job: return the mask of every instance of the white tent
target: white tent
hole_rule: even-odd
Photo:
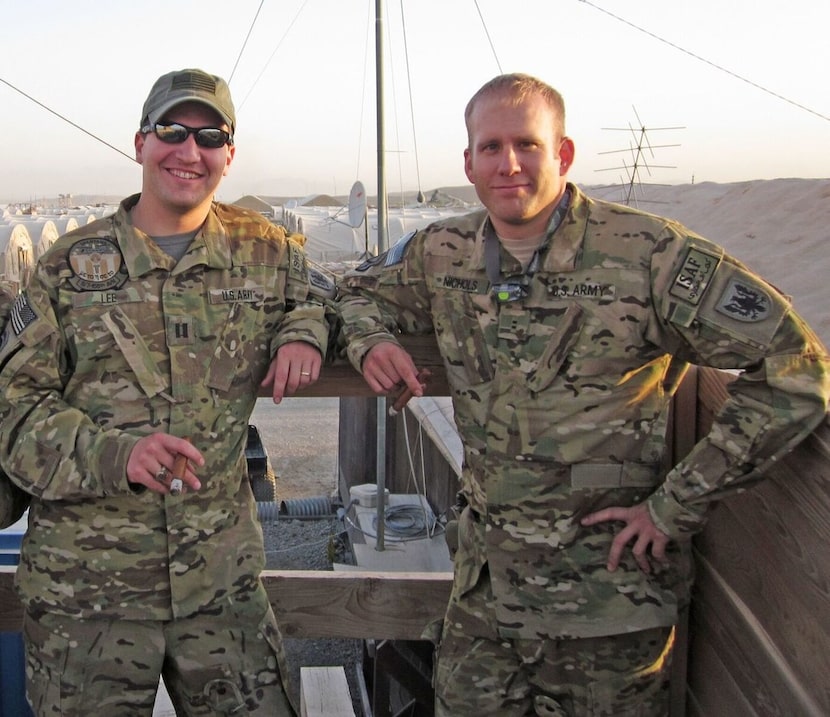
[[[79,227],[79,223],[77,217],[68,215],[62,215],[52,218],[58,230],[59,235],[62,235],[71,231]]]
[[[28,218],[14,217],[11,221],[12,224],[21,224],[25,226],[28,232],[33,245],[35,259],[39,258],[59,237],[60,233],[54,221],[45,217],[40,216]]]
[[[12,285],[18,290],[24,286],[31,272],[34,262],[34,252],[31,238],[25,225],[18,223],[16,224],[0,224],[0,278]]]
[[[87,206],[69,208],[66,215],[74,217],[80,226],[88,224],[106,215],[112,214],[117,210],[118,206],[104,206],[96,205],[95,207]]]
[[[363,253],[364,243],[362,237],[357,230],[346,223],[347,218],[342,207],[297,206],[290,208],[283,208],[282,223],[290,232],[297,232],[306,236],[305,251],[309,258],[320,263],[348,261],[356,259]]]
[[[282,212],[282,224],[292,232],[298,232],[306,236],[305,250],[310,259],[320,263],[354,261],[368,254],[375,255],[378,251],[378,222],[376,209],[369,209],[364,222],[358,228],[349,224],[348,208],[344,207],[294,206],[284,206]],[[435,208],[425,206],[389,209],[387,217],[389,247],[393,245],[408,232],[422,228],[439,219],[469,212],[470,207],[446,208]]]

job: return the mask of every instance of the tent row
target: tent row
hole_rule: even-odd
[[[15,291],[19,291],[25,284],[38,258],[63,234],[79,227],[80,223],[88,223],[95,220],[96,216],[92,212],[81,215],[61,215],[51,216],[15,214],[4,212],[0,221],[0,280]]]
[[[306,235],[305,249],[310,260],[323,264],[349,264],[378,253],[378,213],[376,208],[370,207],[359,216],[351,216],[347,207],[314,203],[300,204],[295,200],[280,206],[272,206],[250,195],[237,204],[254,208],[289,230]],[[82,214],[39,215],[14,213],[6,209],[0,217],[0,280],[17,292],[24,286],[37,260],[61,235],[98,218],[95,214],[87,210]],[[437,207],[421,206],[387,209],[387,246],[391,246],[401,237],[410,231],[422,228],[433,221],[469,211],[469,206]],[[245,201],[257,200],[257,206],[251,206]],[[111,213],[111,208],[100,213]]]
[[[306,236],[305,251],[310,259],[323,264],[352,261],[378,253],[378,213],[376,208],[368,208],[358,225],[354,226],[346,208],[341,206],[283,206],[281,215],[276,219],[291,232],[297,232]],[[387,246],[391,246],[410,231],[423,228],[434,221],[470,211],[469,207],[439,208],[423,206],[421,207],[391,208],[387,210]]]

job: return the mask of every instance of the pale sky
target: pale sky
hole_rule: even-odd
[[[563,92],[567,107],[567,130],[577,146],[576,162],[569,178],[584,184],[626,184],[642,126],[652,147],[638,177],[642,183],[730,182],[765,178],[830,176],[830,95],[824,75],[830,65],[830,3],[825,0],[627,0],[388,0],[384,10],[386,165],[388,192],[467,184],[461,156],[466,142],[462,113],[469,97],[485,82],[502,71],[534,73]],[[374,194],[377,184],[375,85],[375,0],[141,0],[0,0],[0,91],[2,159],[0,203],[89,193],[125,196],[140,189],[140,166],[130,159],[141,106],[155,78],[170,70],[196,66],[229,79],[237,110],[236,158],[217,195],[230,202],[242,195],[346,194],[357,178]],[[11,88],[10,84],[86,131],[78,129]]]

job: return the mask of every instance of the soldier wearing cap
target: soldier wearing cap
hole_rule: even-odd
[[[465,170],[486,209],[430,225],[353,271],[342,281],[339,307],[350,358],[375,392],[388,392],[401,381],[420,396],[417,367],[395,339],[395,333],[435,333],[451,387],[455,419],[464,447],[458,544],[454,560],[454,585],[437,652],[435,713],[444,717],[543,715],[666,715],[674,625],[688,596],[691,577],[690,538],[704,526],[708,507],[721,496],[748,488],[822,421],[830,398],[830,362],[825,348],[783,295],[719,247],[673,221],[589,197],[565,178],[574,158],[574,143],[565,133],[565,109],[560,93],[534,77],[503,74],[484,85],[467,104]],[[739,371],[710,433],[677,466],[666,465],[666,423],[671,395],[690,363]]]
[[[178,715],[293,715],[282,681],[285,676],[281,637],[261,580],[265,552],[245,460],[248,421],[261,385],[270,386],[275,402],[317,379],[328,337],[323,304],[311,294],[302,243],[254,212],[214,202],[214,193],[234,158],[235,111],[226,81],[197,68],[168,73],[156,81],[143,107],[134,148],[143,172],[141,192],[124,200],[115,214],[64,235],[40,261],[30,283],[11,308],[0,352],[0,464],[14,482],[32,496],[15,584],[27,608],[24,626],[28,698],[37,715],[151,715],[161,675]]]

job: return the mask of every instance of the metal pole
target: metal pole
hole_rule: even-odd
[[[382,8],[383,0],[376,0],[376,25],[375,30],[376,52],[376,115],[377,151],[378,256],[388,249],[387,232],[387,196],[385,174],[384,110],[383,89],[383,23]],[[381,551],[385,550],[386,464],[386,397],[379,397],[375,400],[377,404],[376,451],[377,511],[377,533],[376,550]]]
[[[377,142],[377,174],[378,230],[378,254],[381,254],[388,249],[388,238],[387,215],[388,211],[385,165],[384,105],[383,90],[384,77],[383,58],[383,27],[382,8],[383,0],[376,0],[376,120]]]

